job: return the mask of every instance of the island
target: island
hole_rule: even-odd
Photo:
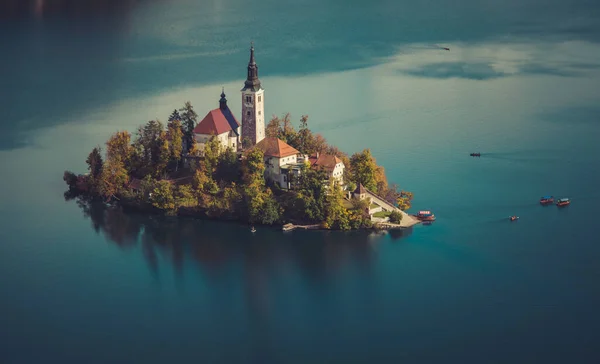
[[[296,129],[289,113],[272,117],[265,127],[264,114],[264,89],[258,77],[258,66],[251,46],[246,80],[242,90],[241,124],[228,106],[225,92],[222,88],[218,108],[211,109],[201,121],[189,100],[181,109],[172,111],[165,126],[160,120],[150,120],[133,134],[127,131],[116,131],[105,144],[105,154],[100,146],[93,148],[86,160],[88,171],[84,175],[65,170],[63,177],[68,186],[65,197],[116,204],[150,213],[240,221],[255,224],[269,225],[280,224],[286,231],[297,227],[340,230],[382,228],[389,229],[410,227],[420,221],[404,211],[411,207],[413,194],[388,183],[384,168],[378,165],[369,149],[349,155],[329,144],[323,136],[312,132],[308,126],[308,116],[303,114]]]

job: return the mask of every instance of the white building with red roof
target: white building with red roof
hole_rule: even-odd
[[[294,173],[298,175],[304,162],[299,160],[300,152],[280,139],[273,137],[266,137],[256,144],[255,147],[263,151],[265,163],[265,179],[277,184],[282,188],[290,189],[289,173]]]
[[[236,152],[240,146],[241,138],[241,126],[227,105],[227,101],[223,90],[221,96],[219,108],[209,111],[206,115],[197,125],[193,130],[195,140],[199,147],[199,151],[203,151],[205,144],[214,136],[218,139],[224,148],[230,147]]]
[[[345,166],[341,159],[334,155],[316,153],[318,154],[309,157],[309,162],[312,168],[317,169],[321,169],[325,170],[329,178],[338,181],[340,185],[344,184],[343,174],[344,175]]]

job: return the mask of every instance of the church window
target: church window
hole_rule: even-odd
[[[258,102],[260,103],[261,102],[261,98],[263,97],[259,96],[258,97]]]
[[[246,96],[246,102],[249,103],[252,101],[251,96]]]
[[[247,116],[251,116],[251,112],[249,109],[247,112]]]
[[[261,115],[261,111],[259,109],[258,114],[259,115]]]

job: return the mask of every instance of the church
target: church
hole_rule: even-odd
[[[237,152],[255,147],[263,151],[266,165],[265,178],[283,188],[291,188],[290,182],[288,178],[291,173],[298,176],[304,164],[311,168],[318,168],[326,170],[329,179],[334,179],[343,185],[343,174],[345,166],[338,157],[323,154],[309,157],[302,154],[297,150],[280,139],[274,138],[265,138],[264,90],[258,77],[258,66],[255,60],[254,48],[251,44],[250,57],[247,68],[247,78],[241,91],[241,125],[229,108],[224,90],[222,90],[219,107],[208,112],[194,129],[194,138],[200,151],[204,150],[205,145],[212,137],[216,137],[225,148],[230,148]]]
[[[254,46],[250,47],[250,59],[247,68],[247,78],[241,91],[242,95],[242,105],[241,126],[227,105],[227,100],[223,89],[219,103],[219,107],[208,112],[204,118],[197,125],[194,130],[194,137],[200,151],[202,151],[206,142],[215,135],[224,147],[229,147],[236,151],[253,146],[265,138],[264,103],[264,90],[258,77],[258,67],[255,60],[254,51]]]

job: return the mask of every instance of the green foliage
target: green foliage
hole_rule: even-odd
[[[245,185],[255,185],[260,187],[264,186],[265,182],[264,177],[265,168],[264,159],[264,155],[263,151],[257,148],[254,148],[246,154],[246,158],[243,160],[242,169],[242,175],[243,181]]]
[[[169,149],[170,159],[176,164],[177,168],[182,157],[182,153],[183,151],[182,147],[183,139],[183,135],[181,123],[179,119],[168,120],[170,121],[167,125],[167,136]]]
[[[75,189],[77,184],[78,179],[77,175],[70,171],[64,171],[63,178],[63,179],[69,187],[71,189]]]
[[[332,183],[329,187],[329,192],[326,197],[325,212],[325,219],[323,222],[323,226],[328,229],[347,230],[351,228],[350,219],[350,215],[348,211],[344,206],[343,201],[343,192],[336,183]]]
[[[212,136],[205,144],[203,153],[204,157],[204,163],[206,167],[208,172],[212,175],[215,171],[218,164],[219,158],[223,148],[219,140],[216,136]]]
[[[181,114],[180,114],[183,130],[184,139],[188,147],[190,149],[194,141],[193,129],[194,129],[198,121],[198,116],[193,107],[188,100],[180,110]]]
[[[240,165],[236,154],[232,148],[228,148],[220,154],[218,158],[217,167],[215,173],[215,179],[219,181],[223,181],[228,183],[233,182],[239,181],[240,177]]]
[[[398,224],[400,223],[403,217],[402,213],[401,213],[397,211],[393,211],[389,214],[389,218],[390,222]]]
[[[181,185],[176,188],[174,193],[175,201],[175,205],[178,207],[184,206],[185,207],[189,207],[197,205],[197,200],[194,194],[190,185]]]
[[[360,153],[354,153],[350,159],[350,165],[352,172],[352,180],[357,184],[361,184],[370,191],[377,191],[377,185],[376,174],[378,169],[374,158],[373,158],[369,149],[365,149]]]
[[[174,110],[171,114],[168,119],[168,122],[179,121],[181,125],[181,119],[182,121],[181,115],[180,115],[178,110],[176,109],[174,109]]]
[[[101,153],[101,147],[95,147],[90,153],[87,158],[86,161],[90,175],[93,179],[98,179],[101,174],[103,165],[103,161]]]
[[[175,210],[176,204],[173,186],[169,181],[163,180],[157,182],[156,186],[151,195],[150,200],[153,206],[160,209],[170,211]]]

